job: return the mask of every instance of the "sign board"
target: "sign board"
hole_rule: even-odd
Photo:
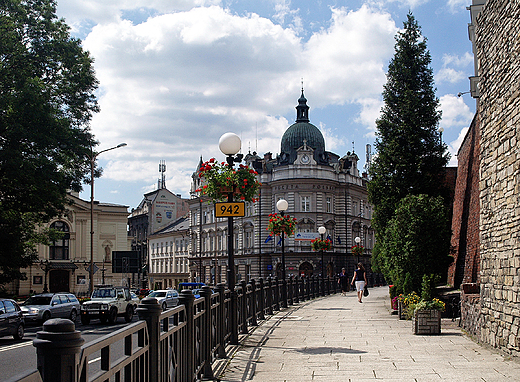
[[[297,232],[295,235],[295,241],[309,241],[320,238],[320,234],[316,232]]]
[[[112,251],[112,273],[139,273],[140,260],[138,251]]]
[[[215,205],[215,217],[245,217],[245,202],[216,202]]]

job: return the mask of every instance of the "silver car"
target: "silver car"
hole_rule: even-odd
[[[26,323],[31,322],[43,323],[49,319],[54,318],[67,318],[75,322],[80,312],[80,304],[77,298],[73,294],[67,293],[45,293],[32,296],[21,305],[21,309]]]
[[[146,298],[155,298],[161,307],[162,307],[163,311],[174,307],[178,305],[178,291],[171,289],[166,290],[157,290],[149,294]]]

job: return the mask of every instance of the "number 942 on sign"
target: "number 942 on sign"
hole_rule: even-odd
[[[215,204],[215,213],[216,217],[245,217],[245,202],[220,202]]]

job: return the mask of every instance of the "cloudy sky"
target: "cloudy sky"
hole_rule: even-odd
[[[381,95],[388,63],[394,53],[395,34],[401,28],[409,10],[414,14],[428,42],[442,114],[443,138],[450,148],[452,165],[456,165],[456,152],[475,111],[475,101],[467,94],[457,98],[457,93],[469,90],[469,76],[473,75],[473,61],[467,29],[470,0],[377,0],[321,1],[259,0],[249,1],[205,0],[58,0],[58,15],[66,20],[74,37],[79,37],[94,59],[96,74],[100,84],[98,95],[101,112],[94,117],[91,126],[102,150],[124,142],[128,146],[101,154],[98,161],[104,169],[103,177],[96,181],[96,200],[136,207],[144,193],[157,189],[159,161],[166,161],[166,186],[173,192],[188,198],[191,177],[200,157],[224,159],[218,148],[219,137],[230,130],[242,138],[242,152],[279,153],[282,134],[295,120],[297,100],[303,84],[310,109],[310,121],[324,133],[326,149],[342,156],[353,149],[361,158],[359,169],[363,168],[366,144],[373,144],[375,137],[375,121],[382,105]],[[86,185],[82,197],[88,200],[91,191]]]

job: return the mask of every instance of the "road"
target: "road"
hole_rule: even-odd
[[[36,369],[37,360],[36,355],[36,349],[33,345],[33,341],[36,337],[37,332],[43,330],[42,326],[33,326],[26,327],[24,338],[18,342],[11,337],[0,337],[0,380],[6,380],[28,370],[32,370]],[[102,324],[97,320],[92,320],[90,325],[81,325],[79,318],[76,323],[76,330],[80,331],[86,343],[113,332],[126,326],[124,319],[120,317],[114,325]],[[93,358],[90,363],[99,363],[99,358]],[[132,322],[136,322],[138,318],[134,317]],[[95,364],[90,366],[95,368]]]

